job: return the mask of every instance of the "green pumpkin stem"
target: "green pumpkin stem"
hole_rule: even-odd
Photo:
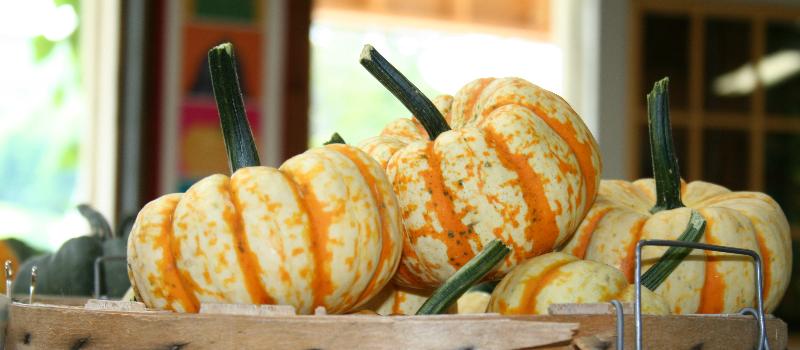
[[[430,315],[443,313],[462,295],[471,288],[472,285],[482,278],[494,268],[511,250],[499,240],[494,240],[487,245],[481,252],[470,260],[433,293],[419,309],[416,314],[419,315]]]
[[[656,264],[651,267],[641,278],[641,285],[654,292],[661,284],[677,267],[684,259],[690,253],[691,249],[682,247],[669,247],[665,253]],[[697,211],[692,210],[690,218],[685,231],[678,237],[677,241],[690,242],[698,242],[703,235],[706,225],[706,220]]]
[[[220,118],[224,142],[228,156],[229,167],[232,174],[240,168],[260,165],[257,149],[247,117],[242,94],[237,73],[233,47],[232,43],[225,43],[212,48],[208,53],[209,66],[214,95]]]
[[[81,204],[77,206],[77,208],[80,214],[88,221],[93,235],[105,240],[106,239],[116,238],[115,234],[112,230],[108,221],[103,214],[87,204]]]
[[[648,122],[652,163],[653,170],[656,186],[656,194],[657,198],[655,206],[649,212],[654,213],[663,210],[667,210],[684,207],[680,197],[681,193],[681,186],[679,165],[674,150],[669,112],[668,77],[655,83],[652,91],[647,95],[648,111]]]
[[[664,78],[654,84],[653,90],[647,95],[648,109],[648,122],[652,163],[656,187],[656,205],[649,211],[652,213],[684,207],[681,198],[681,185],[679,165],[675,154],[670,121],[669,108],[668,78]],[[679,247],[670,247],[654,266],[649,269],[642,277],[641,284],[652,291],[656,290],[685,258],[690,253],[691,249]],[[692,210],[687,227],[677,240],[688,242],[697,242],[703,235],[707,221],[697,212]]]
[[[346,144],[345,140],[337,133],[339,132],[334,132],[334,133],[328,141],[324,143],[324,145],[337,144]]]
[[[431,101],[413,84],[370,45],[365,45],[360,58],[360,63],[364,67],[406,107],[422,125],[428,134],[429,138],[433,141],[440,133],[451,130],[441,113]]]

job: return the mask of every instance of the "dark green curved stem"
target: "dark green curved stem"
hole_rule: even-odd
[[[430,315],[443,313],[462,295],[469,290],[472,285],[482,278],[494,268],[499,262],[503,260],[510,250],[506,245],[499,240],[494,240],[485,246],[484,250],[471,259],[432,294],[430,298],[420,307],[416,314],[419,315]]]
[[[103,240],[107,239],[116,238],[107,219],[98,211],[89,205],[85,204],[81,204],[77,206],[79,212],[89,223],[92,231],[92,235],[95,235]]]
[[[218,110],[231,174],[240,168],[261,165],[250,126],[247,118],[241,90],[237,73],[233,47],[231,43],[224,43],[213,48],[208,52],[209,66],[214,94]]]
[[[656,186],[656,205],[649,211],[652,213],[684,207],[681,198],[681,186],[679,165],[675,154],[670,122],[669,107],[668,78],[664,78],[654,84],[652,91],[647,95],[648,109],[648,122],[652,163],[653,170]],[[651,290],[656,290],[685,258],[692,250],[680,247],[670,247],[654,266],[649,269],[642,277],[641,284]],[[705,231],[706,221],[697,211],[692,210],[689,222],[684,232],[678,237],[678,241],[695,242],[699,241]]]
[[[362,51],[360,59],[360,63],[409,110],[425,129],[431,140],[435,140],[436,137],[443,132],[450,130],[445,119],[433,103],[413,84],[370,45],[365,45]]]
[[[673,144],[669,112],[668,77],[655,83],[652,91],[647,95],[648,109],[648,121],[652,164],[656,187],[657,200],[655,205],[649,212],[653,213],[660,211],[684,207],[680,197],[681,192],[680,171]]]
[[[654,266],[641,276],[641,285],[654,292],[661,284],[677,267],[691,251],[691,249],[682,247],[670,247]],[[677,241],[692,242],[698,242],[703,235],[706,225],[706,220],[697,211],[692,210],[688,225],[685,231],[678,237]]]
[[[334,132],[329,141],[325,142],[324,145],[335,144],[346,144],[345,140],[337,133],[339,132]]]

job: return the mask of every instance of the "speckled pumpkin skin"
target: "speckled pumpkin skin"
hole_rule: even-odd
[[[596,202],[575,234],[562,250],[577,257],[599,261],[618,268],[624,272],[630,282],[633,278],[635,244],[640,239],[676,239],[686,228],[692,208],[697,210],[707,221],[705,232],[700,242],[749,249],[759,252],[763,260],[765,309],[769,313],[776,308],[786,289],[791,275],[791,255],[790,230],[786,217],[777,203],[766,194],[753,192],[733,192],[721,186],[701,181],[682,184],[681,194],[683,202],[687,207],[650,214],[649,210],[655,203],[655,185],[653,179],[641,179],[634,182],[602,180]],[[734,313],[744,307],[755,305],[754,265],[749,257],[694,250],[662,284],[655,292],[665,298],[674,313]],[[643,271],[648,270],[667,249],[660,247],[648,247],[642,250]]]
[[[596,303],[617,300],[631,303],[634,299],[634,288],[620,271],[610,266],[590,260],[581,260],[571,255],[557,252],[553,252],[533,258],[518,266],[503,278],[493,292],[487,310],[489,312],[497,312],[503,314],[548,314],[548,308],[551,304],[566,303]],[[642,292],[642,312],[648,314],[669,315],[669,306],[661,297],[643,287]]]
[[[593,202],[599,182],[600,159],[596,142],[580,118],[565,101],[555,94],[519,78],[486,78],[470,82],[454,96],[438,96],[434,101],[452,129],[441,134],[432,142],[416,119],[398,119],[389,124],[378,136],[365,141],[359,146],[383,165],[398,197],[407,234],[400,266],[394,282],[400,285],[420,289],[436,288],[492,240],[500,239],[512,248],[512,252],[488,278],[499,278],[525,259],[551,251],[573,233]]]
[[[131,233],[128,248],[129,275],[138,298],[151,308],[196,312],[202,302],[286,304],[295,306],[300,313],[311,313],[316,306],[325,306],[330,313],[348,312],[365,302],[381,290],[394,274],[401,254],[402,236],[399,209],[390,185],[381,167],[364,152],[348,145],[329,145],[311,150],[286,161],[279,169],[264,167],[251,167],[239,169],[230,179],[223,175],[213,175],[199,181],[184,194],[170,194],[150,202],[140,212]]]

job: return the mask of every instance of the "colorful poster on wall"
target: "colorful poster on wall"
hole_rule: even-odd
[[[264,64],[263,53],[263,20],[262,1],[185,0],[179,8],[182,13],[172,18],[180,18],[179,91],[177,98],[177,115],[167,113],[166,118],[177,118],[174,130],[167,130],[178,139],[172,145],[177,150],[165,150],[175,153],[175,169],[167,169],[174,172],[169,178],[174,179],[172,186],[167,185],[169,191],[184,191],[192,184],[203,177],[217,173],[228,174],[226,153],[224,147],[208,67],[207,53],[210,48],[224,42],[233,42],[235,49],[240,81],[245,97],[246,108],[254,136],[260,135],[260,102]]]

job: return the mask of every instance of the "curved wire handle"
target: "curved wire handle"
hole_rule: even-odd
[[[111,260],[127,260],[127,256],[101,256],[96,258],[94,262],[94,299],[100,299],[101,295],[101,264],[106,261]]]
[[[757,321],[759,321],[759,317],[763,317],[763,311],[760,316],[758,312],[758,311],[751,307],[745,307],[745,308],[740,309],[739,314],[744,315],[751,315],[756,318]],[[763,349],[766,350],[770,350],[768,340],[766,337],[766,333],[763,334],[765,334],[763,340]]]
[[[656,246],[683,247],[695,249],[709,250],[726,253],[744,255],[750,256],[754,261],[756,269],[756,279],[757,309],[754,314],[757,320],[759,328],[759,350],[769,350],[769,345],[766,336],[766,328],[763,310],[763,298],[762,291],[763,285],[762,268],[762,264],[760,256],[752,250],[701,243],[667,240],[641,240],[636,244],[634,274],[635,296],[634,310],[635,316],[635,334],[636,350],[642,350],[642,327],[641,304],[641,251],[644,246]],[[743,313],[749,310],[743,309]]]
[[[624,311],[623,306],[621,302],[617,300],[611,300],[610,303],[614,306],[616,314],[616,349],[620,350],[624,350]]]

